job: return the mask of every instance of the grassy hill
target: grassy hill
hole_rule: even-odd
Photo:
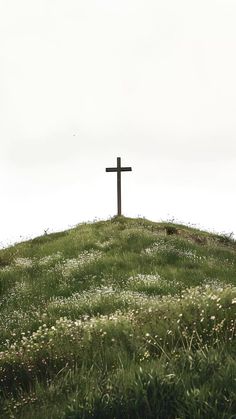
[[[236,417],[236,352],[235,335],[236,291],[236,243],[229,238],[170,223],[156,223],[145,220],[117,217],[109,221],[84,224],[68,231],[44,236],[0,250],[0,418],[40,419],[63,418],[101,418],[218,419]]]

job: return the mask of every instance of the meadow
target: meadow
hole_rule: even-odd
[[[156,223],[140,218],[115,217],[111,220],[80,224],[74,228],[63,232],[46,235],[0,250],[0,418],[41,419],[86,419],[90,418],[113,419],[151,418],[160,419],[236,419],[236,349],[235,336],[236,302],[236,242],[229,236],[215,234],[172,223]]]

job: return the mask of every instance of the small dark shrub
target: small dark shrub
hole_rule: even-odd
[[[167,226],[166,229],[166,234],[169,235],[178,234],[178,232],[177,228],[171,226]]]

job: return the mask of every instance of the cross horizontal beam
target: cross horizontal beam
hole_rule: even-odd
[[[111,172],[126,171],[132,171],[132,168],[130,167],[125,167],[121,168],[117,167],[119,168],[106,168],[106,172]]]

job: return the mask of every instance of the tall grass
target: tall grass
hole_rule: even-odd
[[[121,217],[109,221],[81,225],[69,231],[41,237],[0,251],[0,417],[9,418],[186,418],[234,418],[236,414],[235,314],[236,310],[236,246],[232,239],[211,234],[183,226],[165,223],[154,223],[141,219],[128,219]]]

